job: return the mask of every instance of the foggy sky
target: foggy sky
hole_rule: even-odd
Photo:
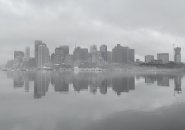
[[[183,52],[185,49],[185,18],[184,14],[185,10],[184,6],[185,2],[184,0],[0,0],[0,54],[1,64],[6,62],[8,59],[12,59],[14,50],[24,50],[26,46],[30,46],[32,50],[32,55],[33,57],[34,40],[42,40],[47,44],[50,49],[50,53],[52,53],[55,47],[68,44],[71,48],[71,50],[76,46],[88,47],[93,44],[107,44],[109,49],[113,47],[118,43],[136,49],[137,57],[142,57],[147,54],[152,54],[156,56],[157,52],[166,52],[170,53],[172,59],[173,50],[172,43],[182,47],[182,60],[185,59],[185,55]]]

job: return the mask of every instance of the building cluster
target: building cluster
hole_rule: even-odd
[[[114,64],[116,63],[121,65],[126,64],[134,64],[135,62],[135,50],[118,44],[110,51],[108,50],[107,45],[103,44],[99,48],[95,45],[90,46],[90,48],[82,48],[79,46],[75,47],[75,48],[72,53],[70,53],[70,49],[68,45],[63,45],[56,48],[55,48],[54,52],[50,54],[49,48],[47,46],[42,40],[35,40],[34,54],[34,58],[30,56],[30,48],[26,46],[25,52],[21,51],[14,51],[14,59],[7,62],[7,67],[16,69],[17,68],[41,68],[45,67],[60,68],[71,68],[75,66],[81,67],[82,68],[86,68],[103,67],[108,64]],[[145,63],[148,64],[167,64],[170,62],[169,53],[158,53],[156,58],[156,60],[154,55],[146,55],[145,58]],[[177,64],[181,63],[181,48],[179,47],[175,47],[174,50],[174,63],[178,63]],[[137,64],[138,63],[142,63],[140,60],[136,59]]]
[[[169,57],[169,53],[158,53],[157,55],[157,59],[155,59],[154,55],[146,55],[145,58],[145,63],[161,64],[166,64],[170,62]],[[174,50],[174,61],[172,62],[179,64],[177,63],[181,63],[181,48],[179,47],[175,47]]]
[[[49,48],[47,46],[43,41],[39,40],[35,40],[34,57],[30,57],[30,48],[26,46],[25,52],[21,51],[15,51],[14,54],[14,59],[9,61],[8,60],[7,67],[17,68],[28,67],[34,68],[51,67],[72,67],[76,66],[83,67],[102,67],[106,65],[111,63],[126,64],[133,64],[135,61],[135,50],[128,47],[120,46],[122,45],[118,44],[111,50],[113,51],[108,51],[107,45],[101,45],[99,49],[98,49],[96,45],[92,45],[89,50],[88,48],[75,47],[74,51],[70,55],[70,49],[68,45],[63,45],[56,48],[55,48],[54,52],[50,54]]]

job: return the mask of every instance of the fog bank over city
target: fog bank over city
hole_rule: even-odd
[[[156,56],[157,53],[170,53],[170,60],[172,60],[173,52],[173,48],[172,44],[179,46],[184,50],[185,48],[185,25],[184,27],[185,19],[184,14],[185,10],[184,5],[185,5],[185,1],[181,0],[173,0],[163,1],[157,0],[153,1],[145,0],[136,1],[132,0],[88,0],[43,0],[0,0],[0,45],[2,46],[0,49],[0,57],[1,59],[0,64],[4,64],[8,60],[13,58],[14,50],[25,50],[25,46],[31,46],[31,55],[34,56],[34,40],[41,39],[46,43],[52,53],[56,47],[68,44],[73,51],[75,45],[88,48],[90,45],[95,44],[99,46],[103,44],[107,44],[109,51],[118,44],[135,49],[136,57],[142,58],[146,55],[151,54]],[[184,60],[185,55],[182,50],[182,62]]]

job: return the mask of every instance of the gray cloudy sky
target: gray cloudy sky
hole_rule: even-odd
[[[185,16],[184,14],[185,10],[184,6],[185,2],[184,0],[0,0],[0,42],[1,46],[0,51],[0,56],[1,60],[0,63],[4,63],[8,59],[13,58],[13,50],[24,50],[25,46],[30,46],[33,54],[34,40],[40,39],[47,43],[50,49],[50,52],[53,52],[54,48],[61,45],[68,44],[74,49],[75,44],[87,47],[92,44],[99,44],[106,43],[110,49],[118,43],[136,49],[137,57],[142,57],[147,54],[152,54],[156,55],[157,52],[169,52],[172,57],[173,52],[172,47],[173,42],[180,46],[185,50]],[[185,55],[182,51],[183,59],[185,59]]]

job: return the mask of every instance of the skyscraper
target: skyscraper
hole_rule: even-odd
[[[175,49],[174,47],[174,62],[177,63],[181,63],[181,48],[180,47],[176,47]]]
[[[98,53],[97,46],[96,45],[92,45],[90,48],[91,62],[93,64],[97,64],[98,60]]]
[[[34,52],[36,64],[38,67],[38,50],[39,46],[43,44],[44,43],[40,40],[35,40],[35,52]]]
[[[106,63],[107,61],[107,46],[105,45],[101,45],[100,48],[100,52],[101,56]]]
[[[127,64],[133,63],[135,60],[135,50],[133,49],[127,48],[129,47],[124,47],[119,44],[117,44],[117,46],[112,49],[112,59],[114,63]]]
[[[67,46],[61,46],[55,49],[55,60],[57,64],[62,64],[64,61],[66,56],[69,55],[69,46],[65,45]]]
[[[129,49],[129,63],[131,63],[131,64],[135,62],[135,50],[133,49]]]
[[[89,49],[85,48],[76,47],[74,50],[73,54],[74,56],[74,61],[77,63],[83,63],[88,61],[88,50]]]
[[[30,58],[30,47],[26,47],[25,52],[25,59],[27,62]]]
[[[46,44],[42,44],[38,46],[38,67],[42,67],[42,66],[50,64],[49,63],[49,50]]]

